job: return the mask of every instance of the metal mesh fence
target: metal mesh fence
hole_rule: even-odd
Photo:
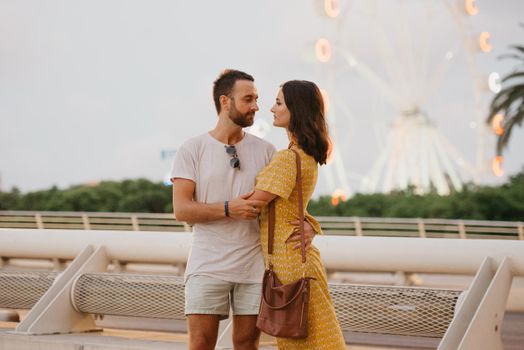
[[[0,308],[15,309],[31,309],[53,283],[58,274],[55,272],[44,272],[10,271],[0,271]]]
[[[340,284],[330,284],[330,292],[340,324],[343,330],[372,333],[433,337],[442,337],[447,329],[453,317],[458,298],[462,291],[458,290]],[[171,319],[184,319],[184,289],[182,277],[170,276],[103,273],[87,273],[80,276],[73,286],[72,297],[75,308],[79,311],[92,314]],[[58,274],[54,272],[38,272],[0,271],[0,308],[27,309],[31,308],[52,284]]]
[[[343,329],[359,332],[432,337],[442,337],[447,329],[453,317],[456,304],[461,291],[457,290],[434,289],[401,287],[369,286],[341,284],[330,284],[330,291],[340,324]]]
[[[330,284],[330,291],[341,327],[348,331],[433,337],[442,337],[453,317],[456,304],[461,291],[453,290],[400,287],[369,286],[342,284]],[[184,319],[184,294],[182,277],[168,276],[153,276],[110,274],[84,274],[78,279],[74,291],[74,301],[79,311],[98,314]]]
[[[124,316],[135,316],[156,318],[179,319],[184,319],[184,293],[183,278],[176,276],[162,276],[114,274],[110,273],[88,273],[80,276],[74,286],[73,295],[74,304],[78,311],[94,314]]]

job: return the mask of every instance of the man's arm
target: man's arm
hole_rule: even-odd
[[[202,223],[226,218],[225,217],[224,202],[214,203],[203,203],[194,201],[195,183],[191,180],[176,177],[173,181],[173,206],[174,214],[177,220],[192,223]],[[233,219],[238,219],[251,220],[257,218],[261,207],[265,206],[265,202],[257,200],[247,200],[251,193],[247,194],[229,201],[229,217]]]

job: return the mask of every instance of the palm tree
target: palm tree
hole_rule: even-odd
[[[524,119],[524,46],[512,46],[512,53],[501,56],[504,58],[510,58],[520,61],[513,72],[503,78],[502,83],[506,86],[494,96],[490,106],[489,116],[486,120],[490,125],[497,114],[502,114],[504,117],[502,124],[503,131],[498,137],[496,149],[497,155],[501,155],[504,149],[507,148],[513,127],[518,124],[520,127]]]

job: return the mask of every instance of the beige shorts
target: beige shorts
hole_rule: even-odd
[[[224,281],[216,278],[202,275],[192,275],[188,277],[185,286],[185,314],[205,314],[220,315],[222,319],[228,319],[231,308],[233,315],[258,315],[261,297],[261,283],[236,283]]]

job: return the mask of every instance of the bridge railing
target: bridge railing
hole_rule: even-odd
[[[459,298],[464,293],[460,290],[413,287],[356,285],[351,284],[330,284],[329,289],[341,327],[344,331],[438,338],[442,338],[453,318]],[[135,317],[174,320],[184,320],[184,286],[182,277],[166,275],[147,275],[112,273],[83,273],[75,279],[71,288],[71,300],[74,310],[81,313],[103,316]],[[0,307],[14,309],[31,309],[46,292],[57,277],[57,273],[49,272],[0,271]]]
[[[524,276],[524,241],[492,240],[421,239],[409,237],[355,237],[326,235],[316,238],[315,243],[321,252],[326,268],[351,271],[403,271],[476,275],[466,291],[428,288],[340,285],[329,285],[342,328],[356,331],[403,335],[420,335],[440,338],[438,350],[502,349],[500,329],[513,278]],[[106,274],[109,263],[114,260],[143,263],[176,263],[185,262],[189,253],[192,234],[186,233],[104,231],[0,229],[0,257],[45,258],[74,259],[59,275],[43,275],[28,271],[13,272],[0,269],[0,307],[20,307],[23,302],[31,309],[22,322],[16,327],[15,334],[51,334],[96,330],[94,315],[107,314],[138,316],[164,310],[166,287],[175,308],[170,318],[178,318],[183,304],[180,279],[176,277]],[[42,289],[36,289],[27,295],[28,288],[41,285]]]
[[[402,218],[341,217],[317,217],[325,234],[332,235],[403,237],[441,238],[506,239],[515,239],[524,240],[524,223],[516,221],[496,221]],[[104,230],[185,232],[191,231],[191,227],[186,223],[176,220],[173,214],[84,212],[56,212],[34,211],[0,211],[0,228],[53,229]]]

